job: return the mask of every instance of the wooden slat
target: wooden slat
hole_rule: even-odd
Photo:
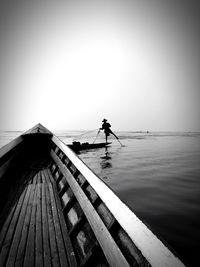
[[[36,185],[37,181],[38,173],[36,173],[32,179],[31,183],[35,185]]]
[[[78,266],[77,265],[77,264],[73,248],[69,237],[67,228],[65,220],[63,214],[61,205],[60,200],[57,194],[56,186],[54,184],[53,187],[57,209],[60,222],[62,234],[65,246],[65,250],[66,250],[68,256],[69,266],[74,267]]]
[[[44,170],[42,170],[41,173],[41,177],[42,183],[46,183],[46,178],[44,174]]]
[[[34,201],[35,189],[35,185],[31,185],[29,186],[31,189],[31,193],[28,205],[27,210],[25,217],[22,234],[21,233],[21,238],[18,249],[17,254],[16,260],[15,263],[15,267],[19,267],[23,266],[23,262],[24,258],[26,245],[27,241],[29,228],[30,224],[31,215],[33,202]]]
[[[36,217],[36,213],[37,199],[37,190],[35,189],[33,202],[32,207],[30,222],[29,230],[28,233],[28,237],[26,246],[24,262],[24,266],[26,266],[30,267],[34,266],[35,248],[35,228],[36,220],[35,222]]]
[[[68,232],[65,220],[63,215],[62,208],[61,204],[60,199],[57,192],[56,185],[57,184],[53,183],[52,186],[54,194],[55,201],[57,209],[59,219],[62,233],[62,238],[63,236],[66,251],[68,255],[69,265],[69,266],[73,266],[73,267],[77,266],[77,265],[74,253],[71,242],[67,233]],[[46,173],[51,176],[51,174],[50,172]]]
[[[10,249],[6,266],[8,267],[13,266],[14,266],[16,255],[17,257],[17,252],[18,246],[20,242],[23,226],[25,218],[26,212],[27,212],[27,208],[30,196],[31,196],[31,186],[28,186],[25,197],[23,203],[22,207],[21,205],[21,210],[19,218],[17,221],[16,230],[15,228],[14,236],[12,240],[11,248]]]
[[[11,243],[14,233],[14,232],[17,222],[21,209],[22,203],[23,203],[26,191],[26,189],[25,189],[20,197],[20,198],[18,202],[14,213],[11,221],[9,225],[9,227],[3,242],[2,247],[0,254],[0,266],[4,266],[5,264],[6,258],[8,254]],[[3,227],[2,231],[3,231],[7,230]],[[6,226],[8,226],[7,224],[6,222]]]
[[[46,170],[48,169],[44,170],[44,175],[47,183],[51,183],[53,181],[54,182],[52,179],[51,180],[48,174],[48,170]]]
[[[61,266],[68,266],[68,262],[67,260],[65,248],[62,236],[59,219],[58,216],[57,209],[55,201],[54,196],[52,185],[50,182],[48,185],[49,186],[49,190],[50,196],[51,204],[53,219],[55,230],[56,238],[58,249],[59,256],[60,258],[60,262]]]
[[[63,239],[65,248],[65,254],[67,254],[67,258],[68,260],[69,266],[73,267],[77,266],[77,265],[74,253],[71,242],[68,235],[68,232],[64,217],[59,197],[57,192],[55,180],[53,184],[52,182],[52,185],[49,184],[50,189],[52,193],[52,196],[51,194],[54,203],[52,207],[55,207],[55,210],[57,214],[56,216],[58,221],[59,221],[61,233],[62,236],[60,237]],[[53,178],[50,172],[45,170],[45,174],[47,175],[49,180],[53,180]]]
[[[10,214],[12,210],[14,211],[13,207],[16,207],[18,201],[23,190],[27,183],[26,180],[27,176],[29,176],[29,171],[27,170],[19,170],[18,168],[14,174],[14,178],[17,182],[17,187],[15,183],[11,185],[8,195],[10,196],[8,197],[4,207],[0,215],[0,230],[8,219],[10,216]],[[1,247],[2,239],[0,235],[0,237],[0,249],[1,251]],[[13,174],[9,174],[12,175],[13,177]],[[10,175],[9,177],[11,177]]]
[[[36,184],[39,184],[40,182],[40,171],[39,173],[38,171],[37,176]]]
[[[46,186],[44,182],[42,185],[42,225],[43,243],[43,252],[44,262],[44,266],[47,267],[51,266],[51,259],[50,250],[49,235],[48,222],[47,211],[46,194]],[[44,175],[42,172],[42,176],[44,177]]]
[[[49,169],[47,169],[47,173],[51,182],[54,183],[55,181],[55,180],[52,175]]]
[[[60,266],[58,254],[57,243],[56,244],[55,232],[53,220],[52,215],[51,202],[49,193],[48,184],[45,184],[46,201],[47,213],[47,217],[49,233],[50,249],[51,253],[52,265],[56,267],[59,266]]]
[[[36,182],[37,184],[41,183],[40,174],[40,170],[37,174],[37,178]]]
[[[36,230],[35,247],[35,265],[38,266],[43,266],[43,251],[42,242],[43,244],[42,235],[42,220],[41,206],[42,202],[41,198],[42,196],[41,187],[41,183],[38,183],[36,186],[38,194],[37,195],[37,202],[36,219]],[[38,176],[40,177],[40,173]]]
[[[8,216],[1,230],[0,235],[0,251],[1,253],[1,249],[5,238],[10,224],[14,213],[17,206],[17,202],[16,202],[10,211]]]
[[[70,172],[67,168],[61,161],[55,153],[54,151],[51,151],[51,155],[52,157],[59,167],[61,171],[66,178],[72,190],[84,212],[89,222],[98,241],[101,246],[109,264],[114,267],[129,266],[129,265],[125,258],[119,249],[108,230],[107,229],[96,211],[74,178]]]

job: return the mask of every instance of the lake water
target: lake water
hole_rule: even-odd
[[[189,266],[199,266],[200,230],[200,133],[156,133],[116,132],[124,146],[122,147],[116,139],[110,138],[112,145],[106,149],[104,148],[81,152],[79,156],[103,181],[109,185],[122,201],[126,203],[135,214],[162,240],[165,240],[172,249],[175,250],[185,263]],[[86,133],[79,131],[56,132],[56,134],[66,143],[71,143],[74,139],[83,142],[93,142],[97,132],[88,132]],[[20,134],[19,132],[0,132],[0,147],[8,142],[12,139]],[[97,137],[96,142],[104,141],[104,136],[101,134]]]

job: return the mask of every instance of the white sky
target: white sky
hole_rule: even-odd
[[[188,131],[200,131],[199,117],[200,113],[199,102],[200,98],[199,83],[199,22],[196,7],[191,1],[158,1],[154,0],[144,1],[108,1],[78,1],[7,1],[1,4],[0,20],[0,130],[25,130],[40,122],[50,130],[73,129],[95,129],[100,127],[103,118],[107,118],[112,125],[113,130]]]

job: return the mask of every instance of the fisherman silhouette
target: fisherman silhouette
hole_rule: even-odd
[[[106,139],[106,144],[107,142],[108,137],[110,134],[114,135],[117,140],[119,139],[112,131],[110,128],[111,128],[110,122],[109,124],[107,121],[107,119],[103,119],[102,123],[103,122],[101,129],[100,127],[99,130],[104,130],[105,135]]]

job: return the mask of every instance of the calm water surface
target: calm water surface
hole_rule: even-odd
[[[166,241],[170,247],[176,251],[188,266],[199,266],[200,232],[200,144],[200,133],[150,133],[118,132],[121,141],[125,146],[121,147],[117,140],[111,139],[112,145],[106,149],[104,148],[81,152],[79,156],[105,183],[109,185],[120,198],[124,202],[135,212],[138,217],[144,221],[159,238]],[[90,133],[86,136],[84,135],[80,136],[81,132],[69,132],[58,132],[57,135],[66,143],[71,143],[75,137],[82,142],[93,142],[96,133]],[[20,134],[19,132],[1,132],[0,145],[1,146]],[[103,135],[99,135],[96,142],[100,142],[104,140]]]

